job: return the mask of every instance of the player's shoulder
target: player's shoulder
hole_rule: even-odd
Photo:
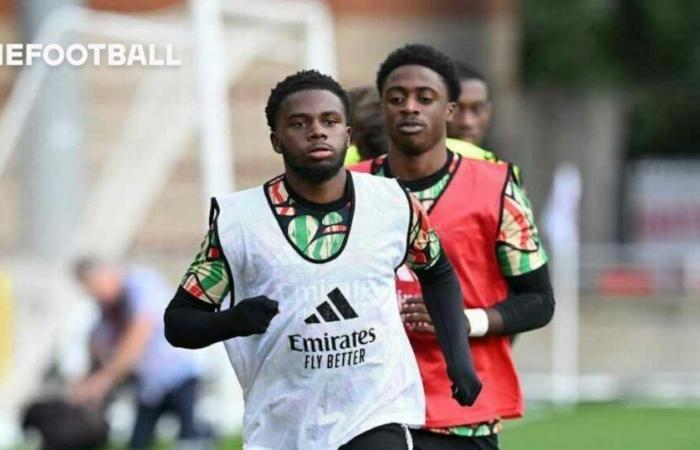
[[[396,179],[383,177],[373,175],[368,171],[366,172],[362,171],[352,171],[352,176],[353,182],[356,186],[360,183],[367,186],[371,189],[376,188],[382,188],[392,190],[397,190],[401,191],[403,190]]]
[[[510,171],[509,167],[510,163],[503,161],[494,162],[489,160],[466,157],[462,154],[458,154],[460,158],[459,167],[462,170],[467,170],[469,169],[476,170],[482,173],[501,173],[506,174]]]
[[[218,217],[222,215],[226,215],[230,212],[250,210],[249,205],[256,196],[256,191],[263,192],[259,186],[258,187],[216,196],[212,197],[211,212],[210,214]]]
[[[265,187],[271,183],[276,179],[273,179],[261,185],[258,185],[237,191],[216,195],[213,199],[220,205],[225,205],[244,202],[253,199],[258,199],[264,192]]]
[[[252,222],[257,222],[261,220],[262,211],[266,209],[268,203],[264,191],[268,183],[249,188],[212,197],[210,213],[210,222],[216,222],[220,226],[224,225],[231,227],[238,225],[243,226]]]
[[[460,156],[459,164],[456,169],[456,176],[460,179],[467,180],[477,186],[483,187],[492,186],[502,191],[507,183],[511,178],[511,167],[509,163],[503,162],[494,163],[486,160],[476,159]]]
[[[452,138],[447,138],[446,144],[450,150],[472,161],[481,161],[492,164],[509,165],[512,172],[513,179],[515,183],[520,184],[521,180],[521,171],[520,167],[508,161],[501,159],[494,153],[484,149],[472,143]]]
[[[383,167],[385,163],[388,156],[386,153],[382,155],[376,157],[376,158],[364,160],[355,164],[348,166],[348,169],[353,172],[368,173],[374,175],[378,175],[384,177],[384,172]]]
[[[369,159],[347,165],[348,170],[354,173],[361,173],[368,174],[372,172],[373,160]]]
[[[493,162],[498,162],[499,160],[495,154],[472,143],[454,138],[447,138],[446,145],[450,150],[467,158],[471,159],[488,161]]]
[[[387,178],[366,173],[352,173],[351,175],[355,191],[359,198],[363,198],[371,204],[373,208],[388,214],[389,208],[398,207],[401,211],[407,204],[408,193],[396,178]]]
[[[495,154],[467,141],[451,138],[447,138],[446,145],[448,149],[460,157],[462,161],[460,165],[476,167],[484,167],[484,170],[492,170],[496,166],[495,172],[507,171],[509,162],[498,159]]]

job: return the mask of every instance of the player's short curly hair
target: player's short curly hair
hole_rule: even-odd
[[[477,80],[481,82],[486,86],[487,98],[490,97],[490,88],[489,84],[483,74],[477,70],[473,67],[461,61],[455,61],[455,64],[460,81],[473,80]]]
[[[349,118],[351,111],[350,104],[347,93],[338,82],[331,77],[314,70],[303,70],[289,76],[280,82],[272,89],[266,105],[265,112],[268,125],[274,131],[278,112],[284,100],[289,96],[297,92],[307,90],[326,90],[336,95],[341,101],[344,107],[346,118]]]
[[[461,87],[454,62],[447,56],[441,52],[430,46],[421,44],[408,44],[403,47],[397,49],[390,53],[381,65],[377,73],[376,81],[376,85],[381,95],[385,83],[390,73],[399,67],[407,65],[419,65],[430,69],[441,75],[448,91],[448,96],[450,101],[457,101],[461,94]]]
[[[455,68],[456,66],[458,76],[460,80],[478,80],[486,83],[486,80],[482,73],[477,70],[473,67],[462,61],[455,61]]]

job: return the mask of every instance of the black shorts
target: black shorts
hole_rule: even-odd
[[[480,437],[467,437],[434,433],[422,430],[411,430],[411,434],[413,439],[414,450],[499,450],[498,438],[497,434]]]
[[[411,450],[410,441],[410,436],[407,430],[404,426],[397,424],[387,424],[369,430],[357,436],[347,443],[339,448],[339,450]]]

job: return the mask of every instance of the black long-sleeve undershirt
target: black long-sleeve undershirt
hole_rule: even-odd
[[[180,286],[166,309],[164,317],[165,325],[165,337],[172,346],[193,349],[198,349],[240,335],[243,324],[237,319],[235,310],[231,308],[223,311],[216,312],[216,307],[197,299]]]
[[[462,308],[462,294],[458,278],[451,264],[442,251],[438,261],[428,269],[416,271],[421,287],[425,304],[433,322],[438,340],[447,364],[448,371],[456,370],[462,373],[475,373],[468,344],[469,325]],[[455,379],[454,374],[450,372],[450,378]]]
[[[458,279],[448,259],[442,254],[436,262],[428,269],[416,272],[422,287],[428,310],[435,322],[438,338],[446,357],[459,367],[470,366],[467,342],[468,323],[461,311],[461,292]],[[217,312],[215,306],[199,300],[180,287],[164,313],[166,339],[174,346],[188,348],[202,348],[217,342],[243,335],[247,331],[247,326],[233,308]],[[465,343],[461,349],[460,343]]]
[[[553,317],[555,308],[555,300],[549,274],[548,265],[546,264],[537,269],[519,276],[505,277],[509,290],[509,295],[504,301],[494,306],[495,310],[499,312],[502,318],[502,327],[501,334],[510,335],[533,330],[547,325]]]

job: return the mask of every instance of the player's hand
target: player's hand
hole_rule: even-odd
[[[452,386],[452,397],[462,406],[472,406],[476,400],[482,388],[482,384],[474,370],[468,367],[458,369],[448,368],[448,374],[453,383]]]
[[[231,313],[234,318],[236,328],[241,330],[239,336],[247,336],[255,334],[263,334],[267,329],[272,319],[279,311],[278,302],[265,296],[258,296],[245,299],[237,303],[232,309]]]
[[[426,306],[422,297],[409,297],[402,302],[400,306],[400,311],[402,320],[407,330],[420,333],[428,333],[435,334],[435,329],[432,320],[428,313]]]

